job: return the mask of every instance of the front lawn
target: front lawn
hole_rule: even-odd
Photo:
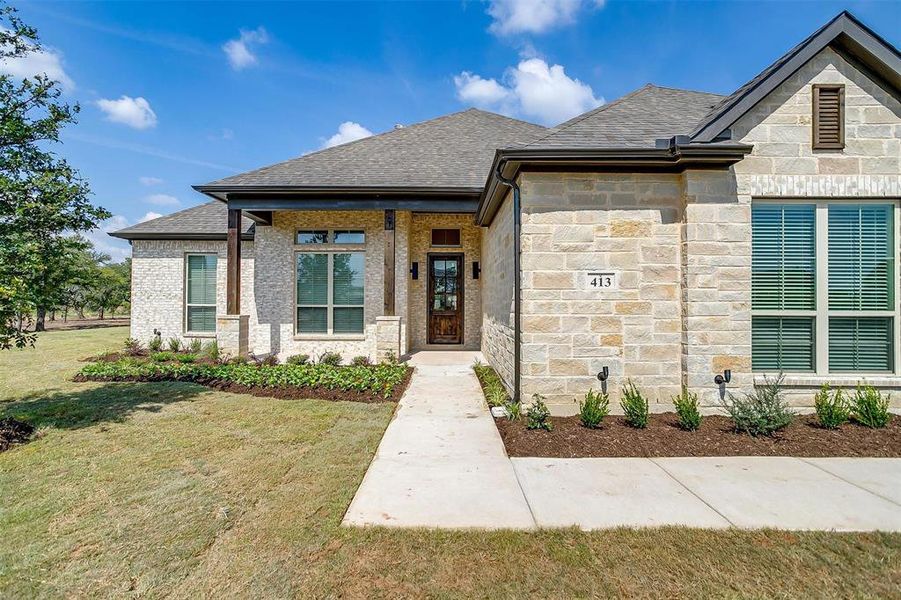
[[[505,597],[642,596],[665,597],[753,596],[806,597],[892,596],[901,585],[901,535],[717,531],[670,528],[651,530],[504,532],[450,532],[341,528],[340,521],[391,417],[393,404],[277,399],[226,393],[183,382],[116,383],[112,382],[72,383],[71,378],[83,365],[77,359],[120,348],[127,331],[122,328],[43,333],[35,350],[0,352],[0,418],[15,417],[39,427],[37,439],[0,454],[0,597],[66,596],[283,597]]]

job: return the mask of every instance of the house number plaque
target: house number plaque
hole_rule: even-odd
[[[586,281],[587,289],[601,291],[618,289],[618,280],[616,272],[602,271],[591,271],[587,273]]]

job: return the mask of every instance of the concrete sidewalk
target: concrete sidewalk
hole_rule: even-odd
[[[782,457],[671,458],[582,458],[578,459],[508,458],[471,367],[478,352],[426,352],[413,356],[414,377],[342,522],[346,525],[449,528],[526,529],[576,526],[586,530],[616,527],[647,527],[674,525],[708,528],[768,528],[855,531],[901,531],[901,459],[855,458],[806,459]]]

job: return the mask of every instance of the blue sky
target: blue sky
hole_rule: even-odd
[[[542,124],[553,124],[648,83],[728,94],[840,11],[847,8],[895,45],[901,44],[901,2],[640,2],[580,0],[533,0],[529,3],[496,0],[491,2],[297,3],[15,3],[25,20],[36,27],[49,53],[3,69],[18,73],[42,69],[65,82],[67,100],[81,104],[79,123],[66,130],[60,151],[89,180],[97,202],[117,215],[103,229],[113,229],[206,201],[189,186],[297,156],[332,144],[477,105]],[[118,259],[128,255],[127,246],[104,235],[102,229],[92,236],[98,246]]]

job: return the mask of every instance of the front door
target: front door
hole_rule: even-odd
[[[463,340],[463,256],[450,254],[429,255],[428,277],[428,344],[461,344]]]

